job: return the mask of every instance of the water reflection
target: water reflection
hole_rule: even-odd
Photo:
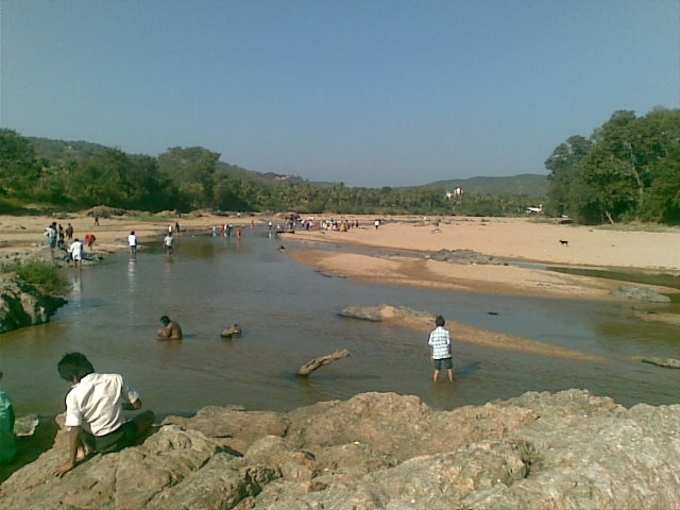
[[[122,372],[142,393],[145,404],[161,413],[193,410],[205,405],[237,404],[252,408],[288,409],[326,399],[347,398],[361,391],[393,391],[420,395],[431,404],[444,408],[515,396],[527,390],[555,390],[582,386],[629,404],[638,402],[673,403],[680,375],[645,365],[615,361],[632,353],[675,349],[674,330],[635,320],[627,310],[615,305],[430,291],[365,284],[346,279],[324,278],[309,268],[296,263],[278,251],[279,243],[248,233],[239,243],[219,237],[182,238],[171,258],[158,246],[148,246],[134,258],[126,253],[112,256],[109,263],[71,276],[73,292],[52,323],[3,335],[0,340],[0,364],[15,375],[6,382],[20,413],[36,412],[48,414],[60,411],[63,403],[54,364],[65,351],[84,351],[100,371]],[[424,333],[340,318],[335,315],[343,305],[390,303],[439,312],[447,317],[488,329],[497,329],[602,355],[611,360],[603,366],[492,350],[469,344],[454,342],[454,361],[459,382],[432,387],[430,361]],[[294,376],[296,369],[311,358],[342,348],[350,349],[352,357],[319,370],[306,380]],[[187,338],[181,342],[157,342],[158,318],[164,314],[180,321]],[[237,321],[243,328],[243,337],[227,341],[218,337],[224,326]],[[489,310],[501,312],[498,316],[486,315]]]

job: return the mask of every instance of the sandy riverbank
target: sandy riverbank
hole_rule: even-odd
[[[108,253],[127,248],[127,235],[134,230],[142,243],[152,241],[161,241],[169,226],[179,222],[182,230],[189,232],[208,232],[211,226],[227,223],[238,225],[248,225],[253,221],[259,221],[256,217],[243,216],[239,218],[234,216],[227,217],[210,214],[191,214],[178,218],[149,215],[145,216],[117,216],[109,218],[99,218],[100,226],[95,226],[93,218],[82,213],[77,213],[58,217],[40,216],[22,216],[0,215],[0,257],[23,255],[44,249],[46,245],[45,229],[53,220],[65,227],[69,222],[73,225],[75,232],[74,237],[78,237],[82,240],[85,234],[90,233],[96,235],[96,242],[92,250],[97,253]]]
[[[362,228],[352,230],[348,232],[297,232],[294,238],[343,243],[354,243],[366,246],[419,251],[456,250],[466,249],[493,256],[557,264],[675,270],[680,271],[680,229],[669,229],[659,232],[620,230],[539,222],[524,218],[493,218],[489,219],[454,217],[442,220],[437,231],[431,221],[426,222],[404,217],[391,219],[378,230],[373,229],[368,219],[364,219]],[[568,245],[561,245],[560,240],[568,241]],[[405,223],[403,219],[409,219],[414,222]]]
[[[438,231],[431,222],[400,218],[375,230],[366,219],[364,227],[346,232],[300,232],[287,238],[298,240],[318,241],[335,244],[337,249],[332,251],[309,248],[298,248],[290,251],[290,255],[297,260],[330,274],[401,285],[470,291],[528,295],[562,298],[612,299],[612,294],[622,283],[599,278],[562,274],[541,269],[500,263],[486,264],[447,262],[427,259],[417,253],[444,250],[468,250],[510,261],[534,261],[558,265],[584,265],[594,267],[619,267],[647,271],[661,271],[677,274],[680,267],[680,230],[669,229],[663,232],[623,231],[535,222],[527,219],[507,219],[455,218],[441,222]],[[415,256],[351,253],[356,246],[411,251]],[[662,292],[676,292],[672,289],[653,287]],[[568,241],[568,245],[560,244],[560,240]]]

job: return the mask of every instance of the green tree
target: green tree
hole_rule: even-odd
[[[21,196],[29,194],[40,176],[41,166],[36,157],[32,144],[24,137],[12,130],[6,129],[0,129],[0,193]]]

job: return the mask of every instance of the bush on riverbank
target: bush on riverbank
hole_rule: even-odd
[[[68,283],[58,266],[47,261],[36,259],[22,261],[6,264],[2,268],[2,272],[12,272],[16,274],[21,281],[34,286],[47,295],[58,296],[65,294],[67,290]]]

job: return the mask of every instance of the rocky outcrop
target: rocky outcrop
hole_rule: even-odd
[[[247,412],[237,408],[206,408],[192,418],[169,417],[162,428],[142,445],[86,461],[60,480],[50,474],[64,458],[63,435],[58,435],[54,448],[1,484],[0,509],[208,509],[339,510],[468,508],[472,509],[675,508],[680,507],[680,444],[680,406],[654,407],[642,404],[626,410],[608,398],[596,397],[581,389],[555,393],[528,393],[514,399],[447,411],[434,411],[416,397],[376,393],[360,394],[347,401],[323,402],[287,413]]]
[[[40,324],[47,322],[52,314],[67,301],[59,297],[49,296],[42,293],[36,288],[20,281],[10,276],[0,276],[0,333],[6,332],[23,327]]]

